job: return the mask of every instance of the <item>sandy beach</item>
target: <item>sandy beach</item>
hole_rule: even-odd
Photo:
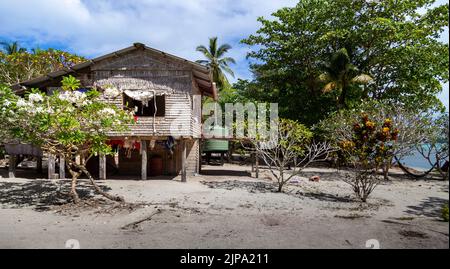
[[[391,181],[380,184],[365,205],[355,200],[349,186],[340,180],[345,172],[327,168],[308,168],[294,183],[287,186],[285,193],[275,193],[273,184],[267,171],[262,170],[260,179],[251,177],[250,166],[226,165],[222,167],[204,166],[204,175],[189,178],[188,183],[182,183],[178,177],[172,180],[111,180],[99,182],[108,192],[121,195],[131,204],[121,205],[109,202],[93,194],[87,182],[82,181],[78,191],[88,202],[80,206],[64,205],[64,194],[68,189],[69,181],[19,178],[13,179],[4,178],[6,171],[2,170],[3,177],[0,181],[0,248],[65,248],[68,239],[77,239],[80,248],[365,248],[368,240],[375,239],[381,248],[449,248],[449,223],[440,220],[442,205],[449,202],[448,181],[414,180],[408,179],[400,174],[391,177]],[[320,182],[311,182],[307,179],[313,175],[320,175]]]

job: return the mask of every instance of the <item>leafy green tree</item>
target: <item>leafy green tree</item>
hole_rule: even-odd
[[[61,89],[52,95],[46,95],[38,90],[32,90],[23,98],[16,95],[7,87],[0,87],[0,120],[4,125],[0,133],[2,142],[9,142],[14,141],[31,144],[42,148],[44,152],[57,156],[63,156],[66,166],[72,177],[70,194],[75,204],[80,200],[76,190],[78,179],[83,173],[87,175],[96,191],[108,198],[121,202],[123,198],[111,195],[102,191],[96,184],[92,176],[87,170],[85,165],[92,156],[100,154],[112,154],[112,149],[107,143],[107,133],[113,131],[122,131],[127,130],[129,125],[134,123],[132,112],[123,110],[113,105],[107,104],[100,100],[100,93],[94,89],[84,93],[77,90],[80,85],[80,81],[70,76],[63,78]],[[85,161],[80,163],[75,160],[79,156],[84,157]]]
[[[7,42],[0,42],[0,46],[1,45],[3,49],[2,49],[5,53],[9,55],[17,53],[22,53],[27,51],[26,48],[24,48],[20,47],[18,42],[16,41],[14,42],[9,43]]]
[[[257,97],[264,101],[278,101],[284,108],[279,110],[282,116],[298,120],[310,126],[339,108],[335,104],[335,97],[328,93],[322,94],[323,85],[317,79],[322,73],[321,67],[324,61],[331,58],[336,51],[345,48],[351,61],[360,74],[366,74],[373,78],[373,83],[366,85],[364,94],[345,97],[351,104],[366,98],[381,100],[386,100],[413,108],[424,108],[441,104],[435,95],[442,91],[442,82],[448,82],[449,46],[438,39],[448,25],[449,4],[435,5],[435,0],[404,0],[370,1],[348,0],[333,1],[319,0],[302,0],[294,7],[281,9],[273,14],[275,19],[258,18],[262,25],[256,33],[242,41],[256,48],[247,56],[254,61],[251,67],[255,77],[252,88],[258,88],[260,93]]]
[[[69,68],[74,65],[85,61],[85,58],[60,50],[50,49],[45,50],[37,49],[31,53],[27,52],[18,52],[10,54],[4,53],[0,51],[0,83],[11,85],[43,75],[55,71],[65,68]]]
[[[205,65],[211,68],[214,82],[216,82],[219,89],[223,89],[225,86],[229,84],[228,80],[225,74],[226,73],[234,77],[234,73],[229,65],[231,64],[235,64],[235,60],[230,57],[225,57],[225,55],[232,48],[229,44],[225,44],[218,46],[217,37],[213,37],[209,39],[209,44],[208,48],[202,45],[198,46],[196,49],[197,51],[202,53],[206,60],[198,60],[197,62],[201,64]]]

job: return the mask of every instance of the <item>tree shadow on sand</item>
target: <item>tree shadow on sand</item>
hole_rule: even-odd
[[[299,195],[299,197],[305,197],[310,199],[317,200],[325,202],[334,202],[347,203],[356,202],[354,201],[356,200],[349,196],[338,196],[338,195],[321,192],[313,193],[315,192],[297,192],[297,195]]]
[[[277,185],[275,183],[248,181],[228,180],[230,181],[201,181],[201,183],[209,187],[209,188],[230,190],[237,189],[242,189],[246,190],[251,193],[279,193]],[[340,196],[332,194],[320,192],[315,193],[311,192],[306,192],[298,190],[286,189],[282,194],[293,196],[301,199],[306,198],[328,202],[338,202],[347,203],[354,202],[354,199],[348,197]]]
[[[13,208],[32,207],[37,211],[46,211],[51,210],[51,207],[66,204],[71,200],[68,194],[70,189],[70,180],[59,180],[55,181],[45,180],[32,180],[23,183],[13,182],[0,182],[0,206],[6,208]],[[85,182],[79,182],[77,186],[77,191],[81,199],[89,199],[95,197],[95,191],[89,183]],[[104,191],[112,190],[105,186],[99,186]]]
[[[435,218],[440,218],[442,213],[442,208],[446,203],[448,206],[449,200],[447,199],[436,197],[429,197],[429,198],[422,200],[420,204],[412,206],[408,206],[408,208],[405,212],[409,214],[420,216],[425,216]]]

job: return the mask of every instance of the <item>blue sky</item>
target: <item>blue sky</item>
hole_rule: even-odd
[[[250,48],[239,43],[240,40],[255,32],[260,26],[256,19],[260,16],[268,17],[272,13],[283,6],[294,6],[298,0],[274,0],[270,1],[252,0],[131,0],[125,1],[103,0],[0,0],[0,40],[18,40],[24,47],[59,48],[88,57],[94,57],[129,46],[135,42],[142,42],[149,46],[192,60],[200,59],[201,55],[194,48],[200,44],[207,44],[209,36],[219,36],[219,42],[226,42],[233,46],[230,56],[237,60],[237,64],[233,66],[236,76],[232,81],[238,78],[250,78],[251,74],[248,69],[248,62],[245,57]],[[449,88],[447,82],[440,97],[448,109],[449,105]],[[448,30],[441,38],[448,43]],[[439,3],[448,3],[444,0],[438,0]]]

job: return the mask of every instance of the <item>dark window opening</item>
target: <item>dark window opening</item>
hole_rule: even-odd
[[[124,94],[123,97],[124,102],[124,106],[133,110],[135,116],[154,117],[152,116],[160,117],[164,117],[165,115],[165,96],[156,96],[156,116],[155,113],[155,102],[154,98],[148,101],[148,106],[144,105],[141,101],[135,100],[128,96]]]

